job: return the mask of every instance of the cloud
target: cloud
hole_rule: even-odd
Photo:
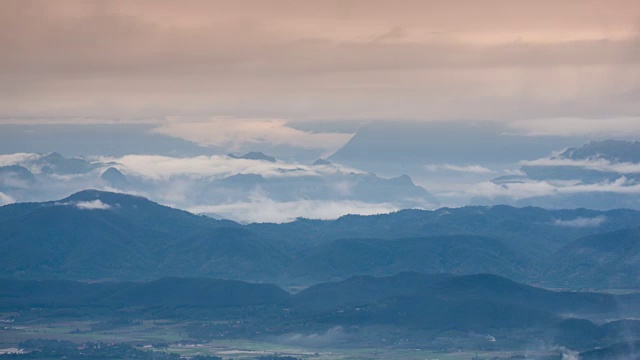
[[[606,221],[606,216],[596,216],[598,217],[589,218],[579,217],[575,219],[567,220],[558,219],[554,221],[554,224],[560,226],[579,228],[592,227],[598,227]]]
[[[556,118],[551,118],[520,120],[510,122],[509,127],[517,132],[533,136],[544,136],[548,135],[565,136],[587,136],[610,137],[619,137],[640,136],[640,117],[599,118],[574,118],[570,117]]]
[[[583,160],[577,160],[561,158],[555,158],[544,158],[528,161],[521,161],[521,164],[527,166],[572,167],[576,167],[604,172],[612,172],[622,174],[633,174],[640,173],[640,164],[636,163],[620,162],[612,162],[606,159],[598,158]]]
[[[608,192],[624,194],[640,194],[640,184],[629,180],[626,177],[622,176],[621,177],[612,182],[608,181],[592,184],[580,184],[571,186],[559,187],[557,188],[563,193],[574,193],[597,192]]]
[[[99,160],[103,162],[114,162],[120,164],[127,174],[135,175],[157,180],[166,180],[178,177],[207,178],[221,178],[237,174],[257,174],[267,177],[302,176],[317,176],[339,172],[346,172],[363,173],[358,170],[337,164],[330,166],[310,166],[293,163],[276,162],[276,163],[256,160],[238,159],[218,155],[189,157],[183,158],[155,155],[128,155],[121,157],[100,157]]]
[[[18,164],[22,164],[30,160],[34,160],[41,156],[40,154],[28,153],[14,153],[12,154],[0,154],[0,166],[5,166]]]
[[[15,203],[15,199],[12,197],[2,192],[0,192],[0,206],[2,206],[10,204]]]
[[[562,356],[561,360],[578,360],[580,359],[580,355],[578,351],[571,350],[563,347],[558,348],[561,352]]]
[[[354,1],[345,5],[334,1],[255,3],[220,1],[155,2],[152,11],[142,3],[127,1],[57,1],[55,9],[42,2],[0,1],[0,76],[0,107],[6,117],[108,114],[113,118],[162,116],[174,114],[219,114],[237,117],[269,117],[293,119],[486,118],[589,116],[596,114],[634,114],[640,110],[636,95],[640,88],[637,77],[639,52],[637,36],[638,2],[633,0],[527,1],[521,6],[500,0],[416,1]]]
[[[38,201],[59,199],[71,193],[88,188],[114,191],[100,177],[106,167],[114,166],[124,173],[135,193],[161,203],[198,213],[215,213],[225,217],[241,221],[272,222],[291,221],[298,217],[332,219],[348,214],[368,214],[387,213],[408,206],[428,207],[432,204],[422,204],[419,199],[408,198],[404,195],[392,196],[395,189],[389,188],[391,193],[372,201],[376,195],[353,190],[360,189],[361,181],[373,181],[373,177],[359,170],[338,164],[315,166],[279,161],[274,163],[266,161],[239,159],[220,155],[188,157],[183,158],[157,155],[127,155],[120,157],[97,157],[90,160],[95,164],[105,164],[86,173],[69,175],[37,174],[37,183],[18,195],[21,201]],[[58,203],[86,210],[106,210],[114,207],[97,200],[89,202]],[[243,175],[231,180],[233,184],[216,181],[238,174]],[[6,156],[5,159],[19,161],[26,156]],[[270,180],[264,182],[255,174]]]
[[[336,133],[323,133],[303,131],[287,126],[286,120],[270,119],[249,119],[215,118],[194,121],[193,119],[177,117],[172,117],[167,121],[151,131],[157,133],[189,140],[205,146],[214,146],[234,151],[247,144],[287,145],[309,149],[323,149],[327,151],[335,151],[351,139],[354,134]]]
[[[599,183],[589,184],[585,184],[573,181],[537,181],[531,180],[514,183],[500,184],[496,184],[492,182],[483,182],[469,187],[465,192],[470,195],[493,199],[501,197],[506,197],[517,200],[540,196],[545,196],[567,194],[596,193],[639,194],[640,194],[640,184],[629,180],[626,177],[622,176],[614,181],[604,181]]]
[[[81,210],[108,210],[112,208],[112,206],[104,203],[98,199],[99,200],[85,201],[80,201],[64,203],[55,203],[58,205],[73,206]]]
[[[105,203],[98,199],[90,201],[83,201],[61,202],[55,202],[54,205],[57,206],[72,206],[78,209],[83,210],[109,210],[113,208],[113,206],[109,204]]]
[[[374,35],[371,39],[375,42],[384,41],[396,41],[406,37],[407,35],[405,31],[402,27],[394,27],[389,30],[389,31],[379,34]]]
[[[156,118],[128,118],[106,117],[94,116],[90,117],[84,116],[48,116],[22,117],[0,116],[0,125],[125,125],[123,124],[129,125],[133,124],[138,125],[157,125],[160,120]]]
[[[513,176],[526,176],[526,173],[519,169],[505,169],[503,170],[506,175]]]
[[[448,171],[468,173],[483,174],[494,173],[491,169],[484,167],[480,165],[465,165],[465,166],[449,164],[429,164],[425,166],[425,170],[433,172],[440,171],[445,170],[443,171]]]
[[[280,223],[293,221],[299,217],[317,219],[335,219],[348,214],[369,215],[387,213],[399,210],[401,208],[391,203],[370,203],[350,200],[336,201],[314,200],[303,200],[280,202],[261,196],[254,196],[251,201],[216,205],[193,206],[185,209],[195,214],[208,213],[216,214],[229,219],[245,222],[269,222]]]
[[[9,174],[0,175],[0,185],[1,187],[17,189],[26,189],[33,185],[29,180],[21,178],[18,174],[14,173],[7,173]]]
[[[83,201],[77,202],[73,205],[79,209],[84,210],[107,210],[112,208],[112,206],[108,204],[102,202],[101,200],[97,199],[98,200],[88,201]]]
[[[500,197],[508,197],[517,200],[537,196],[542,196],[554,194],[557,190],[555,186],[547,182],[543,181],[538,182],[534,181],[525,181],[527,182],[522,182],[506,184],[496,184],[492,182],[482,182],[468,187],[464,192],[469,195],[474,196],[484,197],[492,199]]]

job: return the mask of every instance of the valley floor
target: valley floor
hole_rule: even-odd
[[[452,348],[439,350],[415,348],[399,345],[386,345],[381,343],[379,347],[316,347],[300,345],[287,345],[277,341],[237,339],[201,341],[189,337],[185,330],[189,323],[169,320],[142,320],[108,329],[100,330],[100,322],[90,321],[49,321],[45,318],[21,323],[4,321],[0,327],[0,355],[6,352],[12,352],[20,349],[20,342],[31,339],[43,339],[71,341],[80,345],[87,342],[114,343],[125,343],[143,351],[160,351],[177,354],[183,357],[188,358],[198,355],[220,356],[224,359],[255,359],[261,356],[277,355],[282,356],[290,356],[301,359],[338,360],[390,359],[405,360],[463,360],[472,359],[476,356],[480,359],[511,359],[515,358],[540,359],[560,359],[559,350],[522,352],[506,351],[471,351]]]

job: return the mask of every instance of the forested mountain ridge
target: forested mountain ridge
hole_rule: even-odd
[[[433,211],[407,210],[382,215],[342,217],[336,220],[316,220],[300,219],[291,223],[242,225],[228,220],[219,220],[160,205],[139,196],[88,190],[57,201],[0,206],[0,275],[5,277],[98,280],[147,280],[170,276],[205,277],[271,282],[287,285],[307,285],[359,275],[385,276],[405,271],[464,274],[491,273],[534,284],[582,287],[636,287],[640,280],[632,276],[619,276],[625,272],[631,274],[638,272],[638,246],[633,246],[640,221],[640,212],[622,209],[603,212],[583,209],[565,210],[547,210],[539,208],[515,208],[507,206],[445,208]],[[610,261],[597,271],[580,273],[584,281],[567,281],[567,264],[579,264],[602,252],[614,260],[622,250],[626,260],[621,263]],[[612,247],[592,246],[595,239],[604,237]],[[576,247],[590,245],[591,252],[578,251]]]

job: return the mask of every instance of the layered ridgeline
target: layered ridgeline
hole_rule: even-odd
[[[626,284],[637,284],[640,278],[639,263],[640,265],[640,227],[591,235],[572,242],[556,252],[552,261],[557,265],[549,268],[548,278],[564,279],[566,285],[574,286],[589,287],[591,283],[600,284],[607,284],[611,288],[622,287]]]
[[[520,169],[521,175],[504,176],[494,179],[493,183],[501,187],[505,196],[498,199],[483,199],[479,197],[473,201],[480,203],[500,201],[519,206],[543,206],[549,208],[571,208],[582,207],[596,209],[629,208],[640,209],[640,141],[629,142],[625,141],[606,140],[591,142],[579,147],[572,147],[546,157],[530,161],[523,161]],[[508,198],[509,193],[520,193],[516,198]],[[537,189],[528,194],[526,189]]]
[[[416,185],[408,175],[386,178],[321,159],[311,164],[301,164],[279,160],[259,152],[251,152],[241,156],[230,154],[226,156],[218,155],[183,158],[152,155],[131,155],[118,158],[67,158],[57,153],[43,154],[12,154],[0,155],[0,205],[10,202],[39,201],[60,198],[74,192],[89,188],[113,190],[141,194],[156,201],[199,213],[242,221],[289,221],[302,214],[311,217],[334,218],[347,213],[366,213],[387,212],[403,208],[435,208],[439,203],[428,191]]]
[[[640,328],[640,322],[632,320],[619,321],[601,320],[638,316],[640,297],[607,294],[551,291],[524,285],[493,275],[456,276],[447,274],[427,275],[416,273],[402,273],[391,277],[381,278],[364,276],[351,278],[341,282],[319,284],[292,295],[274,285],[199,278],[165,278],[148,282],[112,282],[90,283],[54,280],[37,281],[0,279],[0,310],[19,313],[26,317],[55,315],[80,320],[87,318],[98,321],[117,314],[119,320],[152,318],[191,320],[244,319],[238,322],[198,325],[192,330],[198,338],[235,337],[272,339],[289,333],[312,332],[339,327],[343,329],[357,328],[350,341],[363,341],[374,332],[390,339],[398,336],[417,344],[436,344],[441,333],[454,338],[468,333],[487,334],[480,341],[486,349],[495,348],[532,346],[529,339],[535,337],[537,347],[565,346],[582,350],[610,346],[621,339],[638,340],[637,332],[621,337],[621,331]],[[588,319],[598,320],[599,325]]]
[[[244,276],[276,276],[280,263],[270,261],[284,256],[282,252],[265,242],[258,240],[255,234],[242,228],[234,222],[214,219],[163,206],[140,197],[120,194],[94,191],[84,191],[56,202],[13,204],[0,208],[0,231],[3,274],[36,278],[48,277],[94,279],[124,279],[147,278],[173,274],[186,274],[233,278]]]
[[[115,193],[87,190],[54,202],[12,204],[0,208],[0,276],[37,279],[46,278],[91,280],[143,280],[171,276],[206,277],[271,282],[286,285],[306,285],[358,275],[390,275],[404,271],[463,274],[492,273],[528,283],[548,286],[616,288],[638,287],[640,279],[632,275],[640,273],[637,229],[640,225],[640,213],[632,210],[597,211],[589,210],[546,210],[538,208],[516,208],[505,206],[442,209],[434,211],[410,210],[375,216],[348,216],[329,221],[301,219],[290,223],[242,225],[228,220],[219,220],[163,206],[141,197]]]

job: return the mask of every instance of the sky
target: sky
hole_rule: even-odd
[[[640,94],[640,3],[632,0],[588,0],[316,1],[135,1],[4,0],[0,2],[0,111],[3,122],[169,122],[159,130],[195,138],[200,129],[186,131],[180,123],[224,118],[254,126],[256,119],[270,121],[274,132],[283,131],[281,124],[298,121],[393,120],[435,121],[465,119],[514,122],[531,133],[572,131],[579,119],[592,119],[589,128],[605,127],[608,121],[628,124],[637,119],[640,105],[636,100]]]
[[[612,139],[640,140],[640,4],[637,0],[393,0],[289,1],[141,0],[0,0],[0,154],[58,151],[68,156],[85,155],[123,157],[136,154],[188,157],[262,151],[288,163],[310,163],[321,157],[389,177],[410,174],[419,185],[444,195],[467,191],[455,205],[467,203],[469,195],[495,190],[488,180],[517,173],[524,162],[552,158],[552,152],[594,140]],[[466,188],[481,181],[486,185],[473,191]],[[553,187],[535,183],[536,189]],[[412,157],[410,166],[401,162]]]

